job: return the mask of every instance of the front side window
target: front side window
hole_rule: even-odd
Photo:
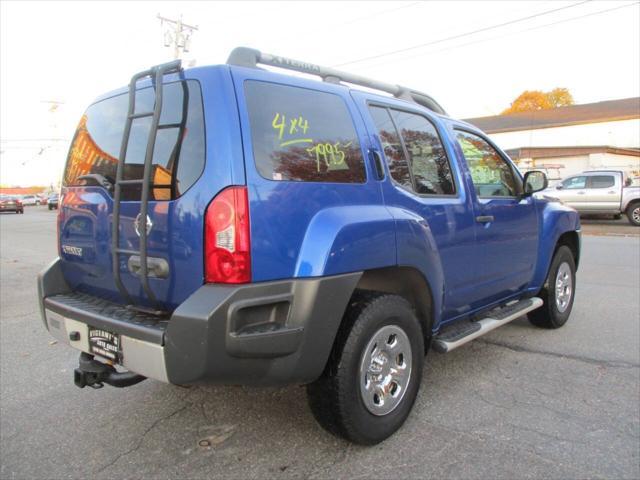
[[[204,121],[200,88],[196,81],[167,83],[163,87],[163,106],[153,154],[151,180],[154,186],[149,197],[154,200],[170,200],[178,197],[194,184],[202,172],[205,160]],[[115,181],[116,171],[128,110],[128,94],[121,94],[98,102],[90,106],[82,117],[75,134],[68,158],[63,181],[64,186],[93,184],[79,177],[89,174],[103,175],[111,184]],[[126,154],[123,178],[127,180],[142,179],[144,162],[151,123],[151,116],[133,120]],[[155,96],[153,88],[149,87],[136,91],[136,112],[153,111]],[[122,200],[140,200],[141,185],[132,185],[122,185]]]
[[[244,84],[256,167],[261,176],[270,180],[285,181],[364,183],[366,179],[364,161],[353,121],[344,101],[337,95],[308,89],[256,81],[248,81]]]
[[[479,136],[465,131],[457,131],[456,135],[471,174],[476,192],[479,197],[512,197],[518,195],[519,189],[517,180],[511,167],[493,147],[485,140]]]
[[[572,177],[563,181],[562,184],[564,189],[582,189],[586,188],[586,176],[578,176],[576,177]]]
[[[589,177],[589,188],[609,188],[614,186],[614,177],[610,175],[603,175],[599,176],[598,175]]]

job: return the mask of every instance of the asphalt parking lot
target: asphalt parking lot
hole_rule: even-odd
[[[447,355],[430,353],[416,405],[405,426],[394,436],[376,447],[357,447],[328,435],[315,423],[307,407],[304,388],[263,389],[238,387],[176,387],[149,380],[128,389],[80,390],[73,385],[72,376],[79,355],[68,347],[54,343],[40,321],[36,299],[35,275],[56,255],[55,213],[40,207],[27,207],[24,215],[0,214],[0,478],[7,478],[392,478],[593,478],[638,479],[640,473],[640,237],[623,222],[610,221],[604,229],[584,221],[583,255],[572,317],[564,328],[551,332],[532,327],[524,317]],[[206,437],[210,446],[198,445]]]

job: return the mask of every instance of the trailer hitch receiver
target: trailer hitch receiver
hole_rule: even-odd
[[[102,388],[105,383],[115,387],[121,388],[134,385],[146,379],[146,377],[130,372],[119,372],[111,365],[95,360],[93,356],[87,353],[81,352],[79,360],[79,367],[74,370],[74,384],[80,388],[87,386],[96,389]]]

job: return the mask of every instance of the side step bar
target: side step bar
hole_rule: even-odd
[[[535,297],[519,301],[513,304],[489,312],[487,317],[474,321],[460,321],[444,328],[434,339],[432,345],[435,350],[441,353],[447,353],[495,329],[520,317],[525,314],[542,306],[544,301],[538,297]]]

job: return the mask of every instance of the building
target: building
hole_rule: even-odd
[[[540,169],[545,170],[552,181],[581,171],[597,169],[623,169],[636,183],[640,182],[640,97],[631,98],[511,114],[465,119],[470,123],[485,131],[516,163],[521,170]]]

